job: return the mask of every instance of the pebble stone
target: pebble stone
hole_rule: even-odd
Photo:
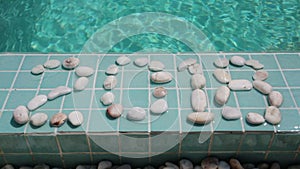
[[[203,74],[203,72],[201,64],[196,63],[194,64],[189,66],[188,69],[189,73],[193,75],[194,74]]]
[[[79,126],[83,123],[84,119],[82,113],[79,111],[73,111],[68,115],[68,119],[70,123],[74,126]]]
[[[151,80],[153,83],[157,83],[161,84],[162,83],[166,83],[172,81],[172,77],[173,78],[171,73],[167,72],[157,72],[152,74],[151,75]]]
[[[40,113],[35,113],[35,114],[31,116],[30,121],[30,123],[34,126],[38,127],[43,125],[47,122],[48,118],[48,115],[46,113],[38,112]]]
[[[251,163],[247,163],[242,165],[244,168],[245,169],[254,169],[255,167],[255,165]]]
[[[131,169],[131,166],[129,164],[125,164],[123,165],[122,165],[116,168],[117,169]]]
[[[11,164],[7,164],[5,165],[0,169],[14,169],[14,168]]]
[[[105,80],[103,85],[104,89],[112,89],[116,87],[117,83],[117,78],[114,76],[107,76]]]
[[[44,66],[40,64],[38,65],[36,65],[36,66],[32,68],[31,72],[33,75],[37,75],[42,74],[45,70]]]
[[[252,83],[248,80],[243,79],[239,79],[237,80],[233,80],[229,82],[228,86],[231,90],[236,91],[244,91],[251,90],[253,87]]]
[[[50,69],[54,69],[60,66],[61,64],[62,63],[58,60],[55,59],[51,60],[47,60],[43,65],[45,68]]]
[[[185,159],[181,159],[179,162],[180,169],[193,169],[193,163],[189,160]]]
[[[256,125],[257,125],[261,124],[265,122],[265,120],[263,116],[257,113],[253,112],[249,112],[246,117],[246,121],[251,124]]]
[[[109,66],[106,70],[106,74],[111,75],[116,75],[119,71],[119,69],[117,65],[113,64]]]
[[[47,101],[48,100],[46,95],[38,95],[36,96],[31,100],[28,102],[27,107],[29,111],[31,111],[35,110],[46,103]]]
[[[164,168],[176,169],[178,169],[180,168],[176,165],[170,162],[165,162],[165,165],[168,166]]]
[[[128,120],[136,121],[140,121],[145,119],[146,115],[146,111],[143,108],[139,107],[134,107],[130,109],[129,109],[127,113],[127,116],[126,116]]]
[[[221,105],[221,106],[225,104],[225,102],[226,104],[230,96],[230,89],[226,86],[220,86],[217,90],[215,94],[215,97],[214,98],[217,104]]]
[[[163,87],[156,87],[153,92],[153,96],[157,98],[161,98],[166,96],[167,94],[167,89],[166,89]]]
[[[214,61],[214,65],[218,68],[226,68],[229,64],[229,60],[226,58],[219,58]]]
[[[33,167],[26,166],[22,166],[18,169],[33,169]]]
[[[194,113],[190,113],[187,118],[188,118],[188,120],[194,123],[201,124],[207,124],[211,122],[214,118],[214,114],[210,112],[192,112]]]
[[[257,165],[257,168],[262,169],[269,169],[269,164],[265,163],[261,163]]]
[[[70,57],[66,59],[63,61],[63,67],[66,69],[73,69],[77,67],[79,65],[80,61],[78,58],[72,57]]]
[[[27,108],[25,106],[21,105],[19,106],[15,109],[13,113],[13,117],[15,122],[21,125],[27,123],[29,120],[29,112]]]
[[[206,79],[205,79],[204,75],[200,74],[194,74],[193,76],[192,74],[191,81],[191,85],[192,89],[201,89],[201,88],[205,87],[206,83]]]
[[[111,92],[107,92],[105,93],[101,96],[100,101],[101,101],[103,105],[109,105],[113,103],[115,98],[114,94]]]
[[[269,94],[272,90],[272,86],[268,83],[264,81],[259,80],[255,80],[254,82],[253,80],[253,87],[263,94]]]
[[[116,61],[117,64],[121,66],[123,66],[129,64],[131,62],[130,58],[124,55],[119,57],[118,57]]]
[[[191,97],[191,103],[193,110],[197,112],[201,112],[205,110],[207,106],[206,95],[204,91],[199,89],[194,89],[196,90],[193,90]]]
[[[246,61],[243,57],[239,56],[234,56],[230,58],[230,63],[236,66],[244,66]]]
[[[228,106],[224,106],[226,107],[223,107],[222,111],[222,115],[225,119],[230,120],[232,120],[239,119],[242,115],[239,109],[237,108],[232,107]]]
[[[283,101],[283,97],[281,93],[277,91],[273,91],[269,93],[268,98],[268,99],[270,106],[280,107],[282,105]]]
[[[267,79],[269,74],[268,73],[267,71],[263,70],[259,70],[254,73],[252,78],[255,80],[259,80],[263,81]]]
[[[204,169],[217,169],[219,164],[219,162],[218,158],[214,157],[208,157],[204,158],[201,162],[201,167]]]
[[[272,162],[270,169],[280,169],[280,167],[279,163],[275,162],[273,164]]]
[[[162,62],[158,61],[151,61],[148,66],[148,69],[151,71],[162,71],[165,67],[165,66]]]
[[[232,159],[234,158],[230,159],[230,161],[229,162],[232,169],[244,169],[240,163],[237,159]]]
[[[231,81],[231,77],[229,73],[223,69],[216,69],[213,74],[216,79],[217,80],[221,83],[225,83],[225,84],[230,82]]]
[[[86,77],[81,77],[77,79],[74,84],[74,90],[79,91],[81,91],[85,89],[89,82],[89,79]]]
[[[67,119],[67,115],[63,113],[59,112],[60,113],[55,113],[57,114],[53,115],[50,121],[50,124],[55,127],[59,127],[64,124]]]
[[[100,162],[99,163],[97,169],[108,169],[112,167],[112,162],[107,160],[105,160]]]
[[[183,61],[179,64],[177,68],[179,72],[183,71],[189,67],[190,66],[196,63],[198,61],[195,59],[190,58],[188,59],[187,59]]]
[[[149,165],[148,165],[143,168],[144,169],[155,169],[153,166]]]
[[[49,92],[47,96],[48,100],[52,100],[60,96],[68,94],[72,92],[72,89],[68,87],[64,86],[59,86],[57,87],[51,91]]]
[[[161,114],[167,111],[168,109],[168,104],[166,100],[162,99],[159,99],[157,100],[151,104],[150,109],[150,111],[154,114]]]
[[[220,161],[218,167],[218,169],[230,169],[230,165],[226,162],[224,161]]]
[[[114,104],[110,105],[107,109],[107,113],[110,117],[115,118],[117,118],[121,116],[123,112],[123,106],[120,104]]]
[[[270,123],[275,125],[280,123],[281,119],[281,115],[280,111],[277,107],[273,106],[268,106],[270,107],[267,107],[265,112],[265,116],[264,116],[266,121]]]
[[[44,164],[40,164],[36,165],[32,168],[35,169],[50,169],[50,167],[48,165]]]
[[[80,66],[76,68],[75,71],[76,75],[80,77],[88,77],[94,74],[94,69],[90,67],[86,66]]]
[[[134,62],[135,65],[139,67],[143,67],[147,65],[148,63],[148,58],[147,57],[143,57],[141,58],[137,58]]]

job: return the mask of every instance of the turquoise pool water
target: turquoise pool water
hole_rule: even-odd
[[[58,0],[22,0],[18,1],[12,0],[0,0],[0,52],[45,52],[76,53],[81,51],[85,43],[96,31],[110,22],[119,18],[125,16],[135,13],[152,12],[159,12],[171,14],[182,18],[198,27],[204,33],[218,51],[300,51],[300,5],[299,0],[275,0],[271,1],[249,0],[242,1],[226,0],[222,1],[210,0],[187,0],[181,1],[149,0],[120,0],[116,1],[104,0]],[[190,48],[181,42],[173,38],[166,36],[152,33],[150,34],[141,34],[130,37],[113,46],[110,52],[124,52],[129,53],[148,50],[161,50],[171,52],[190,52]]]

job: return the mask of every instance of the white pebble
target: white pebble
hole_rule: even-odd
[[[116,87],[117,83],[117,78],[114,76],[107,76],[105,80],[103,85],[104,89],[112,89]]]
[[[31,116],[30,121],[32,125],[38,127],[43,125],[47,122],[48,118],[48,115],[44,113],[35,113],[35,114]]]
[[[106,74],[111,75],[116,75],[119,71],[119,69],[117,65],[113,64],[109,66],[106,71]]]
[[[226,68],[229,64],[229,60],[226,58],[219,58],[214,61],[214,65],[219,68]]]
[[[197,112],[201,112],[205,110],[207,106],[206,95],[204,91],[199,89],[194,89],[196,90],[193,90],[191,97],[191,102],[193,110]]]
[[[131,62],[130,58],[124,55],[119,57],[118,57],[116,61],[117,64],[121,66],[123,66],[129,64]]]
[[[246,65],[252,67],[260,62],[258,60],[250,59],[246,61],[245,64]]]
[[[220,86],[217,90],[215,94],[215,97],[214,98],[216,102],[217,103],[222,106],[223,105],[228,101],[230,94],[230,89],[226,86]]]
[[[32,68],[31,72],[32,74],[37,75],[42,74],[45,70],[43,66],[44,65],[38,64],[40,65],[36,65],[36,66]]]
[[[229,83],[231,81],[231,77],[229,73],[223,69],[216,69],[213,74],[216,79],[221,83]]]
[[[11,164],[7,164],[3,166],[1,166],[1,169],[14,169],[14,168]]]
[[[170,162],[165,162],[165,165],[168,166],[164,168],[176,169],[178,169],[180,168],[176,165]]]
[[[257,70],[265,68],[264,67],[264,65],[260,63],[258,63],[252,66],[253,68],[253,69]]]
[[[218,165],[218,169],[230,169],[230,165],[226,162],[224,161],[220,161]]]
[[[253,80],[253,87],[263,94],[269,94],[272,90],[272,86],[268,83],[264,81],[259,80],[255,80],[254,82]]]
[[[179,161],[180,169],[193,169],[193,164],[190,160],[184,159],[182,159]]]
[[[264,70],[259,70],[255,72],[252,78],[255,80],[262,80],[263,81],[267,79],[268,77],[268,72]]]
[[[265,116],[264,116],[266,121],[270,123],[275,125],[276,124],[280,123],[281,119],[281,115],[280,111],[277,107],[273,106],[268,106],[270,107],[267,107],[265,112]]]
[[[228,87],[232,90],[236,91],[237,90],[245,91],[246,90],[251,90],[253,87],[252,83],[248,80],[242,79],[238,79],[240,80],[231,80],[228,85]]]
[[[76,75],[80,77],[87,77],[92,75],[93,73],[94,75],[94,69],[90,67],[86,66],[80,66],[76,68],[75,71]]]
[[[189,66],[188,69],[189,73],[193,75],[194,74],[203,74],[203,72],[201,64],[196,63],[194,64]]]
[[[60,96],[68,94],[72,92],[72,89],[68,87],[64,86],[59,86],[57,87],[51,91],[49,92],[47,96],[48,100],[52,100]]]
[[[109,105],[113,103],[115,98],[114,94],[111,92],[107,92],[105,93],[101,96],[100,101],[101,101],[103,105]]]
[[[32,111],[38,108],[43,105],[47,102],[47,96],[45,95],[38,95],[36,96],[30,101],[29,102],[27,105],[28,110],[31,111]]]
[[[166,96],[167,94],[167,89],[166,89],[163,87],[156,87],[153,92],[153,96],[157,98],[161,98]]]
[[[123,106],[120,104],[114,104],[110,105],[107,109],[107,113],[110,117],[115,118],[117,118],[121,116],[123,112]]]
[[[73,69],[77,67],[79,65],[80,61],[78,58],[72,57],[70,57],[66,59],[63,61],[63,67],[66,69]]]
[[[271,169],[280,169],[281,168],[279,164],[280,163],[274,162],[273,162],[270,168]],[[299,167],[300,169],[300,166]]]
[[[161,114],[167,111],[168,109],[168,103],[163,99],[159,99],[157,100],[151,104],[150,109],[150,111],[154,114]]]
[[[147,57],[143,57],[141,58],[137,58],[134,62],[135,65],[139,67],[142,67],[147,65],[148,63],[148,58]]]
[[[53,115],[50,121],[50,124],[55,127],[58,127],[64,124],[67,119],[67,115],[63,113],[59,112],[60,113],[55,113],[57,114]]]
[[[261,124],[265,122],[265,120],[263,116],[257,113],[253,112],[249,112],[246,117],[246,119],[248,123],[256,125]]]
[[[195,59],[190,58],[188,59],[187,59],[183,61],[179,64],[178,68],[177,68],[179,72],[180,72],[186,69],[190,66],[196,63],[198,61]]]
[[[70,123],[74,126],[80,126],[83,122],[84,119],[82,113],[79,111],[73,111],[68,115],[68,119]]]
[[[273,91],[269,93],[268,98],[269,103],[271,106],[280,107],[283,102],[283,97],[281,93],[277,91]]]
[[[22,106],[19,106],[15,109],[13,113],[13,117],[16,123],[20,124],[21,125],[27,123],[29,120],[29,114],[28,116],[29,112],[28,109],[24,106],[20,105]]]
[[[48,165],[44,164],[37,164],[39,165],[35,165],[33,169],[50,169],[50,167]]]
[[[230,63],[236,66],[244,66],[246,61],[243,57],[239,56],[233,56],[232,58],[231,56]]]
[[[217,169],[219,162],[218,158],[214,157],[208,157],[204,158],[201,162],[201,167],[204,169]]]
[[[188,118],[188,120],[194,123],[201,124],[207,124],[211,122],[214,118],[214,114],[210,112],[192,112],[194,113],[190,113],[187,118]]]
[[[108,169],[112,167],[112,162],[107,160],[105,160],[100,162],[99,163],[97,169]]]
[[[165,67],[165,66],[162,62],[158,61],[151,61],[148,66],[148,69],[151,71],[162,71]]]
[[[131,108],[127,113],[127,116],[126,116],[128,120],[136,121],[140,121],[145,119],[146,115],[146,111],[143,108],[139,107],[135,107]]]
[[[172,74],[168,72],[155,72],[157,73],[153,73],[151,76],[151,81],[154,83],[166,83],[171,81],[172,79]]]
[[[193,76],[192,74],[191,81],[191,85],[192,89],[200,89],[204,87],[205,87],[206,83],[206,79],[205,79],[204,75],[198,74],[194,74]]]
[[[87,77],[81,77],[77,79],[74,84],[74,90],[79,91],[84,90],[88,84],[89,80]]]
[[[223,117],[228,120],[232,120],[239,119],[242,115],[239,109],[237,108],[232,107],[228,106],[224,106],[226,107],[223,107],[222,114]]]
[[[48,69],[54,69],[60,66],[61,64],[62,63],[58,60],[54,59],[53,60],[49,60],[45,62],[43,66]]]

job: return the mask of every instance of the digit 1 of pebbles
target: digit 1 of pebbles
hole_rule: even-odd
[[[248,80],[242,79],[238,79],[240,80],[231,80],[228,85],[229,88],[234,91],[247,91],[252,89],[253,87],[252,83]]]
[[[251,124],[256,125],[257,125],[261,124],[265,122],[265,120],[263,116],[257,113],[253,112],[249,112],[246,117],[246,121]]]
[[[203,76],[205,75],[199,74],[194,74],[196,75],[192,75],[191,80],[191,85],[192,89],[200,89],[204,87],[205,87],[206,81],[205,77]]]
[[[214,61],[214,65],[218,68],[226,68],[229,64],[229,60],[226,58],[219,58]]]
[[[269,103],[271,106],[280,107],[283,102],[283,97],[281,93],[277,91],[273,91],[269,93],[268,98]]]
[[[107,109],[107,113],[110,117],[115,118],[117,118],[121,116],[123,112],[123,106],[120,104],[114,104],[110,105]]]
[[[38,65],[36,65],[36,66],[32,68],[31,72],[33,75],[37,75],[42,74],[45,70],[44,66],[40,64]]]
[[[187,118],[188,118],[188,120],[194,123],[199,124],[207,124],[211,122],[214,118],[214,114],[211,112],[192,112],[194,113],[190,113]]]
[[[118,57],[116,61],[117,64],[121,66],[123,66],[129,64],[131,62],[130,58],[124,55],[119,57]]]
[[[154,83],[159,83],[159,84],[163,83],[167,83],[171,81],[172,81],[173,75],[172,77],[171,73],[167,72],[158,72],[151,74],[151,81]]]
[[[134,62],[135,65],[139,67],[143,67],[147,65],[148,63],[148,58],[147,57],[143,57],[141,58],[137,58]]]
[[[81,77],[77,79],[74,84],[74,87],[73,87],[75,91],[81,91],[85,89],[88,84],[89,80],[87,77]]]
[[[217,104],[221,105],[221,106],[225,104],[225,102],[226,104],[228,100],[230,95],[230,89],[226,86],[220,86],[217,90],[215,94],[215,97],[214,98]]]
[[[203,90],[198,89],[194,89],[196,90],[193,90],[191,97],[191,102],[193,110],[197,112],[203,112],[206,108],[207,106],[206,95]]]
[[[231,77],[230,75],[226,70],[222,69],[216,69],[213,74],[216,79],[217,80],[221,83],[224,83],[225,84],[230,82],[231,81]]]
[[[73,69],[77,67],[79,65],[80,61],[78,58],[72,57],[70,57],[64,60],[62,66],[63,64],[63,68],[68,69]]]
[[[109,66],[106,71],[106,74],[111,75],[116,75],[119,71],[119,69],[117,65],[112,64],[112,65]]]
[[[59,127],[64,124],[67,119],[67,115],[63,113],[59,112],[60,113],[55,113],[57,114],[53,115],[50,121],[50,124],[54,127]]]
[[[228,106],[224,106],[226,107],[223,107],[222,111],[222,115],[225,119],[229,120],[233,120],[241,118],[242,115],[239,109],[237,108],[232,107]]]
[[[162,71],[165,67],[165,66],[162,62],[158,61],[151,61],[148,66],[148,69],[151,71]]]
[[[196,63],[198,61],[195,59],[190,58],[188,59],[187,59],[183,61],[179,64],[177,68],[179,72],[186,70],[188,67]]]
[[[153,96],[157,98],[162,98],[166,96],[167,94],[167,90],[163,87],[156,87],[153,92]]]
[[[54,100],[54,99],[63,95],[64,95],[68,94],[72,92],[72,89],[68,87],[64,86],[59,86],[57,87],[51,91],[49,92],[47,96],[48,100]]]
[[[46,103],[47,101],[48,100],[46,95],[38,95],[36,96],[30,101],[29,102],[27,105],[28,110],[31,111],[35,110]]]
[[[116,87],[117,83],[117,78],[114,76],[107,76],[105,80],[103,85],[104,89],[110,90]]]
[[[43,66],[48,69],[54,69],[60,66],[61,64],[62,63],[58,60],[54,59],[53,60],[49,60],[44,63]]]
[[[30,121],[31,124],[36,127],[39,127],[43,125],[47,122],[48,118],[48,115],[46,113],[38,112],[40,113],[35,113],[35,114],[31,116]]]
[[[243,57],[239,56],[233,56],[232,58],[231,56],[230,62],[232,65],[239,66],[239,67],[244,66],[246,61]]]
[[[168,105],[167,101],[166,101],[163,99],[159,99],[157,100],[151,104],[150,109],[151,113],[156,114],[161,114],[167,111],[168,109]]]
[[[81,112],[79,111],[73,111],[68,115],[68,119],[70,123],[74,126],[80,126],[83,122],[84,118],[83,120],[83,116]]]
[[[268,83],[264,81],[259,80],[255,80],[254,82],[253,80],[253,87],[257,90],[263,94],[267,94],[271,93],[272,89],[272,86]]]
[[[90,67],[86,66],[80,66],[76,68],[75,71],[76,75],[80,77],[88,77],[94,74],[94,69]]]
[[[13,113],[13,117],[15,122],[21,125],[27,123],[29,120],[29,112],[27,108],[25,106],[21,105],[19,106],[15,109]]]
[[[139,107],[134,107],[129,110],[128,111],[126,117],[128,120],[135,121],[139,121],[144,120],[146,116],[146,112],[143,108]]]
[[[107,92],[105,93],[101,96],[100,101],[101,101],[103,105],[109,105],[113,103],[115,98],[114,94],[111,92]]]

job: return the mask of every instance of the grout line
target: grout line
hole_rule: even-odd
[[[119,152],[119,159],[120,163],[122,162],[122,158],[121,153],[122,155],[121,140],[121,136],[122,134],[120,132],[120,118],[116,119],[118,120],[117,126],[118,132],[118,136]],[[124,72],[124,66],[127,66],[125,65],[121,67],[122,69],[121,75],[120,90],[121,88],[120,93],[119,104],[122,104],[123,91],[122,87],[123,87],[124,74],[123,70]]]

